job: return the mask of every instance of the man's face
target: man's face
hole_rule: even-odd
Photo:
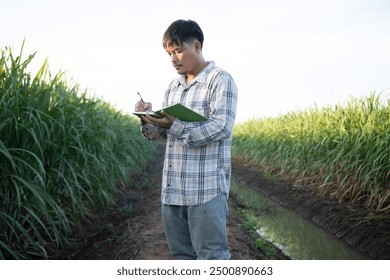
[[[179,46],[174,44],[166,47],[166,51],[171,58],[171,62],[173,66],[176,70],[178,74],[192,74],[197,66],[198,58],[198,53],[197,49],[194,44],[183,43],[183,44]]]

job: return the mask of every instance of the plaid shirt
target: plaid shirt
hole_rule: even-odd
[[[167,139],[162,184],[162,204],[187,206],[204,204],[221,194],[229,194],[231,175],[231,151],[232,131],[236,114],[237,94],[237,88],[231,76],[225,71],[215,66],[212,60],[190,84],[186,84],[184,75],[170,83],[165,93],[163,107],[176,103],[180,103],[207,117],[207,122],[186,122],[176,119],[169,129],[164,129],[148,124],[142,127],[142,131],[147,139],[153,140],[161,137]]]

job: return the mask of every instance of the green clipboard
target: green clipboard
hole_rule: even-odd
[[[190,109],[179,103],[178,103],[171,105],[164,108],[156,111],[142,112],[133,112],[131,113],[141,118],[144,115],[148,114],[154,117],[161,118],[161,111],[163,111],[177,118],[182,121],[195,122],[202,122],[207,120],[208,119],[204,116]]]

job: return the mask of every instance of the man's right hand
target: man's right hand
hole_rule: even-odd
[[[149,102],[144,102],[140,100],[135,104],[135,112],[145,112],[152,111],[152,104]]]

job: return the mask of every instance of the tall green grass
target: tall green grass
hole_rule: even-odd
[[[22,60],[22,52],[15,57],[10,48],[5,48],[1,50],[0,65],[0,259],[15,259],[48,258],[51,251],[62,246],[73,229],[88,217],[92,211],[103,208],[113,201],[116,186],[130,182],[131,177],[153,156],[156,150],[155,146],[141,137],[139,130],[139,123],[135,118],[122,114],[106,103],[87,96],[87,92],[81,92],[78,85],[71,85],[66,82],[62,73],[52,76],[49,71],[46,61],[34,77],[26,70],[34,55],[30,55],[27,59]]]
[[[234,126],[233,156],[244,156],[252,162],[270,170],[286,175],[302,183],[316,185],[323,194],[332,196],[339,200],[347,199],[355,203],[364,203],[369,208],[375,211],[390,211],[390,101],[381,102],[380,94],[371,93],[369,97],[359,99],[351,98],[345,106],[326,107],[321,109],[316,107],[302,112],[294,112],[275,118],[256,119]]]

